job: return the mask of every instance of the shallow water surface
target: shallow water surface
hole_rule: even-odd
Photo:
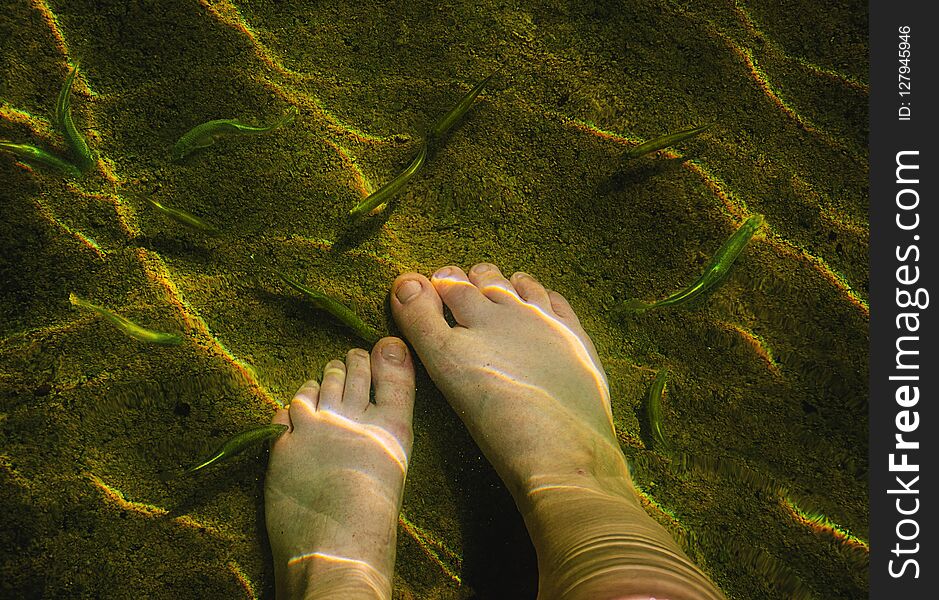
[[[79,63],[71,114],[99,159],[95,171],[78,181],[0,153],[0,585],[2,597],[272,598],[273,577],[263,524],[264,453],[256,452],[185,479],[166,479],[236,432],[267,423],[275,407],[327,363],[360,343],[353,334],[261,267],[268,264],[346,303],[382,333],[395,332],[385,297],[396,274],[485,261],[530,273],[568,298],[597,345],[611,384],[615,425],[651,514],[673,532],[731,599],[857,598],[867,594],[867,4],[751,1],[364,2],[275,0],[123,1],[4,0],[0,5],[0,138],[67,153],[54,123],[54,103],[71,64]],[[522,598],[535,596],[534,554],[512,500],[425,373],[419,373],[414,446],[400,526],[395,591],[399,598]],[[386,214],[350,233],[348,210],[408,165],[427,130],[478,81],[498,68],[499,72]],[[660,300],[696,279],[722,242],[752,213],[766,220],[719,289],[686,305],[620,316],[615,307],[628,298]],[[183,132],[210,119],[235,118],[260,126],[284,115],[290,105],[300,109],[295,122],[262,136],[226,139],[173,163],[169,151]],[[183,333],[181,346],[142,344],[69,302],[70,292],[158,331]],[[657,371],[671,372],[660,411],[670,454],[655,450],[642,401]],[[671,149],[625,161],[626,149],[658,135],[709,122],[715,126]],[[192,212],[221,231],[210,237],[165,218],[148,200]]]

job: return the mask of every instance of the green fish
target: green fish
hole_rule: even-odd
[[[632,159],[676,144],[699,134],[711,127],[713,123],[695,127],[673,133],[664,135],[642,143],[626,151],[625,156],[626,159]]]
[[[469,109],[476,98],[485,86],[497,72],[493,72],[474,86],[452,109],[437,122],[428,135],[428,140],[433,141],[438,139],[444,135]]]
[[[173,220],[185,226],[209,235],[218,235],[219,229],[192,214],[182,210],[166,206],[152,199],[147,199],[151,204],[162,213]]]
[[[662,369],[657,374],[647,396],[646,410],[655,444],[656,448],[667,452],[669,446],[665,439],[662,425],[661,402],[664,393],[668,372],[666,369]]]
[[[82,176],[82,172],[77,166],[42,149],[28,144],[19,144],[7,141],[0,141],[0,148],[8,151],[19,159],[31,164],[39,164],[51,167],[63,172],[72,177],[79,178]]]
[[[368,196],[361,202],[350,210],[349,214],[354,220],[363,217],[382,204],[387,202],[397,194],[414,175],[418,172],[425,162],[427,154],[427,144],[423,143],[417,154],[408,167],[393,179]]]
[[[721,247],[706,266],[704,272],[696,281],[686,288],[660,301],[648,303],[633,299],[624,302],[620,309],[627,311],[642,311],[659,307],[682,304],[717,286],[728,274],[733,264],[764,220],[762,215],[757,214],[749,217]]]
[[[269,125],[263,126],[251,126],[232,119],[222,119],[205,122],[193,128],[186,133],[177,141],[172,150],[172,158],[177,161],[182,159],[193,151],[213,145],[218,139],[240,135],[253,135],[267,133],[291,122],[298,114],[298,108],[292,105],[285,115]]]
[[[94,304],[71,293],[69,297],[71,304],[94,311],[125,334],[134,339],[143,342],[165,345],[178,345],[183,341],[183,337],[178,334],[155,331],[144,328],[117,314],[103,307]]]
[[[64,135],[67,143],[72,153],[77,160],[77,165],[81,172],[87,172],[95,166],[96,162],[95,158],[83,135],[79,131],[72,120],[70,103],[71,91],[78,68],[77,64],[71,71],[67,77],[57,99],[55,112],[56,122],[60,130]]]
[[[251,446],[261,443],[269,439],[275,439],[281,435],[288,429],[288,425],[278,424],[271,424],[251,429],[238,433],[225,441],[212,453],[204,460],[186,469],[182,474],[187,475],[216,463],[225,461],[241,453]]]
[[[268,267],[288,285],[306,295],[316,307],[327,312],[354,331],[359,336],[371,346],[382,337],[376,330],[366,323],[348,307],[324,294],[310,289],[297,282],[278,270]]]
[[[382,204],[387,202],[397,194],[416,174],[423,166],[427,156],[428,146],[439,140],[469,109],[476,98],[495,73],[494,72],[478,83],[446,114],[439,120],[427,135],[424,143],[415,157],[407,167],[393,179],[368,196],[348,212],[353,220],[363,217]]]

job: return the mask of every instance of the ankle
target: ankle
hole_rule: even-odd
[[[534,487],[526,499],[528,504],[518,503],[538,556],[540,579],[538,597],[572,599],[671,598],[675,600],[720,598],[720,594],[687,557],[669,534],[644,511],[627,475],[620,477],[604,477],[584,476],[579,480],[568,477],[556,483]]]
[[[287,563],[284,574],[274,577],[278,584],[277,598],[300,598],[307,600],[346,598],[353,600],[391,599],[391,581],[390,574],[383,573],[379,568],[366,562],[323,553],[313,553],[292,559]]]
[[[558,497],[605,498],[609,500],[622,501],[639,506],[638,500],[625,459],[618,445],[598,440],[590,449],[572,453],[564,459],[558,459],[550,470],[527,474],[517,479],[521,483],[514,489],[510,489],[520,509],[523,513],[541,503],[551,503]]]

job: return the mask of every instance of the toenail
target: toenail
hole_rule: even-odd
[[[382,347],[381,352],[382,357],[390,362],[401,363],[403,362],[407,351],[403,344],[399,341],[395,340],[387,343]]]
[[[450,267],[444,267],[439,269],[434,273],[433,278],[442,278],[451,276],[453,273],[453,269]]]
[[[473,266],[472,271],[477,274],[482,274],[488,272],[492,270],[491,264],[481,263]]]
[[[345,376],[345,369],[337,367],[327,367],[324,371],[324,378],[332,374],[340,375]]]
[[[420,292],[422,287],[419,281],[412,279],[408,279],[401,283],[397,288],[395,294],[398,300],[403,303],[406,303],[414,297]]]

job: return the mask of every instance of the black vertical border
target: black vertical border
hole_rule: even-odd
[[[939,5],[929,1],[871,0],[869,7],[870,39],[870,310],[870,507],[871,511],[870,598],[880,600],[903,598],[926,599],[939,597],[939,561],[937,529],[936,468],[939,443],[935,404],[939,399],[939,359],[935,350],[937,334],[935,302],[939,302],[939,247],[939,216],[937,190],[937,140],[936,113],[939,109],[935,80],[939,75],[939,18],[935,18]],[[908,451],[909,462],[920,465],[917,473],[890,472],[889,455],[904,451],[895,450],[898,412],[904,410],[894,398],[900,382],[888,379],[899,372],[895,369],[897,336],[918,334],[918,355],[906,361],[920,364],[918,371],[905,370],[902,374],[918,374],[920,396],[917,406],[907,408],[918,412],[919,426],[915,431],[904,434],[906,441],[919,441],[920,449]],[[896,193],[909,186],[896,183],[897,152],[918,150],[919,183],[914,185],[921,199],[916,210],[921,221],[916,230],[904,231],[897,226]],[[904,289],[924,288],[931,294],[927,309],[902,309],[896,304],[897,268],[904,264],[920,266],[920,281]],[[899,93],[899,27],[910,26],[911,95],[903,99]],[[914,334],[896,326],[898,313],[917,310],[920,314],[920,329]],[[919,526],[918,538],[903,542],[896,533],[899,520],[913,518]],[[920,575],[916,578],[911,564],[900,578],[890,576],[890,560],[897,572],[908,557],[917,561]],[[904,263],[897,259],[898,246],[902,253],[913,244],[920,249],[919,262],[912,262],[913,252]],[[888,490],[900,488],[895,476],[899,474],[917,494],[890,494]],[[907,517],[898,514],[896,500],[902,497],[904,510],[911,510],[919,498],[918,512]],[[901,102],[909,102],[910,120],[899,120]],[[915,554],[894,554],[898,542],[901,548],[919,548]],[[900,530],[909,537],[916,529],[908,522]],[[920,475],[914,486],[909,484],[910,476]]]

